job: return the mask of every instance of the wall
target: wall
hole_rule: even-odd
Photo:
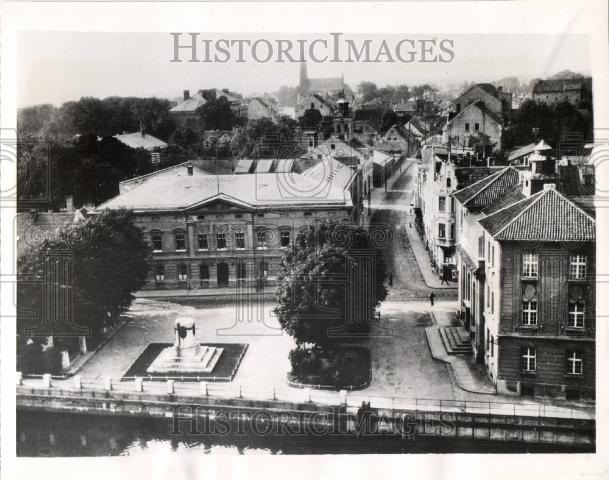
[[[500,351],[498,371],[498,379],[510,382],[522,382],[539,385],[538,392],[562,396],[567,386],[576,384],[582,386],[582,394],[593,396],[594,385],[595,298],[594,293],[595,259],[594,246],[590,244],[572,246],[548,242],[533,246],[512,242],[501,242],[501,262],[500,283],[495,286],[496,295],[500,294],[500,312],[499,323]],[[530,283],[536,285],[538,308],[538,326],[534,328],[522,326],[522,308],[523,286]],[[575,287],[582,289],[586,312],[583,329],[569,329],[567,325],[569,298]],[[587,254],[587,278],[583,280],[569,280],[569,256],[573,251]],[[574,377],[566,374],[565,352],[568,348],[583,352],[584,372],[582,376]],[[537,371],[535,375],[520,373],[520,347],[531,346],[537,348]],[[522,279],[522,254],[528,251],[535,251],[538,255],[538,280],[530,282]]]
[[[302,227],[326,220],[348,218],[350,213],[347,209],[278,209],[271,211],[250,211],[222,202],[185,214],[138,214],[136,223],[144,229],[146,238],[152,246],[152,233],[161,231],[163,242],[163,251],[153,253],[154,264],[163,264],[165,268],[165,279],[161,282],[156,282],[154,268],[149,274],[146,289],[197,288],[217,288],[217,267],[218,263],[227,263],[229,273],[228,286],[231,287],[237,284],[237,264],[240,260],[246,263],[246,281],[253,281],[265,273],[260,270],[260,262],[264,260],[266,267],[265,281],[273,283],[278,273],[283,250],[280,244],[282,231],[290,231],[290,242]],[[175,250],[175,231],[185,232],[186,251],[182,252]],[[263,249],[257,247],[257,234],[259,230],[266,232],[268,247]],[[217,250],[216,233],[226,234],[227,249]],[[207,235],[208,251],[198,250],[198,234]],[[187,265],[188,280],[178,281],[178,265]],[[237,232],[244,233],[245,249],[236,249],[235,236]],[[202,263],[208,265],[209,273],[209,281],[200,281],[200,267]]]

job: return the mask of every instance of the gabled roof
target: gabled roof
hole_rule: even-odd
[[[511,150],[508,155],[508,162],[512,163],[511,162],[523,156],[527,155],[531,153],[535,150],[535,143],[530,143],[530,144],[518,147]]]
[[[333,108],[333,104],[322,96],[316,93],[310,93],[310,94],[306,96],[311,96],[313,97],[319,102],[326,106],[327,108],[331,109]]]
[[[497,198],[497,199],[486,206],[480,211],[483,215],[487,216],[492,214],[526,198],[523,192],[523,184],[519,183],[506,191],[504,195]]]
[[[519,183],[520,176],[518,171],[513,166],[508,166],[492,175],[477,181],[471,185],[452,194],[462,205],[472,209],[479,208],[483,208],[505,194],[510,188]]]
[[[480,220],[479,224],[492,236],[497,240],[518,241],[574,242],[595,240],[595,219],[554,189],[546,188],[536,194],[519,201]]]
[[[142,132],[134,132],[136,133],[118,134],[113,136],[122,143],[134,149],[141,148],[148,150],[167,147],[167,144],[161,140],[149,134],[142,134]]]
[[[199,107],[206,104],[207,102],[200,93],[198,93],[185,100],[169,110],[170,113],[193,113]]]
[[[472,108],[476,108],[492,119],[494,121],[499,124],[502,124],[502,120],[493,112],[481,101],[477,101],[470,104],[460,111],[453,116],[445,125],[451,124],[456,119],[465,114],[468,110]]]

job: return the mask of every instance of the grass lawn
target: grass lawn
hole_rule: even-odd
[[[152,380],[165,381],[169,379],[188,381],[232,381],[238,369],[240,363],[248,348],[248,344],[236,343],[209,343],[201,344],[202,346],[219,347],[224,349],[212,373],[186,373],[178,372],[165,375],[150,375],[146,370],[164,348],[174,345],[170,343],[151,343],[147,347],[131,366],[122,379],[137,377],[141,377],[145,380]]]

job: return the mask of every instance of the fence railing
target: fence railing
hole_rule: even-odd
[[[140,377],[116,379],[106,378],[84,378],[78,375],[68,379],[54,377],[47,375],[24,379],[18,371],[17,376],[18,394],[32,393],[36,394],[71,397],[80,396],[85,397],[95,392],[114,392],[139,395],[145,400],[148,395],[168,395],[191,397],[208,397],[232,399],[240,398],[276,402],[314,403],[323,406],[343,406],[356,409],[361,406],[362,402],[370,403],[371,408],[382,410],[390,410],[396,414],[400,411],[414,411],[531,417],[582,419],[595,419],[595,407],[577,407],[550,405],[535,402],[511,403],[462,400],[395,397],[389,397],[349,392],[342,390],[338,392],[325,390],[290,388],[289,386],[243,385],[234,383],[180,382],[170,379],[164,382],[145,381]]]

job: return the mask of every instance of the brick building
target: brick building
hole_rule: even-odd
[[[95,210],[125,208],[135,211],[137,224],[142,227],[153,251],[153,265],[145,289],[200,288],[215,288],[252,285],[262,279],[268,284],[276,280],[283,249],[293,241],[297,232],[306,225],[321,221],[348,218],[352,208],[350,193],[330,183],[295,174],[285,175],[276,173],[232,175],[209,175],[197,163],[179,165],[122,183],[119,195],[99,206]]]
[[[491,214],[479,221],[483,230],[486,288],[484,292],[484,364],[499,393],[529,395],[550,395],[569,399],[594,398],[595,388],[595,219],[556,190],[554,184],[544,184],[539,192],[527,188],[525,179],[524,190],[525,198]]]

